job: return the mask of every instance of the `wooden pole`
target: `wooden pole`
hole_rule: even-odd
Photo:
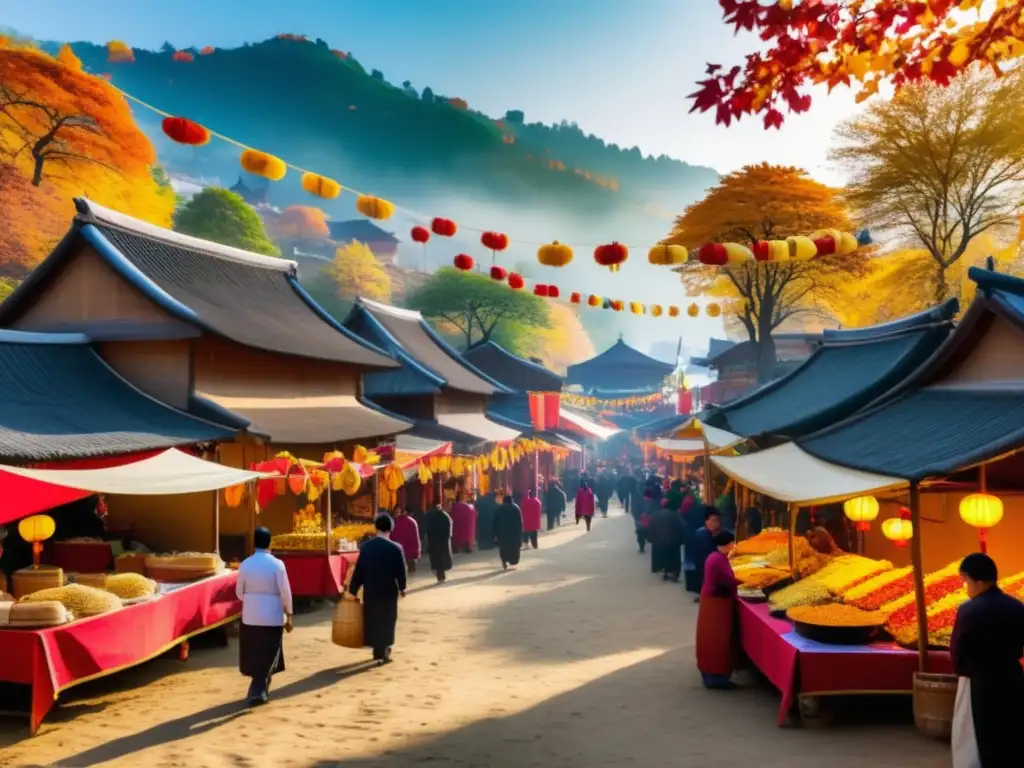
[[[219,554],[220,552],[219,544],[220,532],[219,520],[220,512],[220,500],[221,490],[214,490],[214,504],[213,523],[214,553]]]
[[[332,474],[328,471],[325,495],[326,495],[325,510],[325,554],[329,557],[331,553],[332,510]]]
[[[918,658],[919,672],[923,673],[927,672],[927,609],[925,601],[923,561],[923,548],[921,538],[920,496],[918,481],[911,481],[909,495],[909,502],[913,535],[911,542],[911,550],[913,573],[915,602],[918,620],[917,638],[918,642]]]

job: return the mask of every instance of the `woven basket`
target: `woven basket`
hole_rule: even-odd
[[[27,567],[14,572],[11,579],[11,591],[17,599],[40,590],[64,586],[64,578],[63,571],[60,567],[42,565],[38,567]]]
[[[165,565],[148,564],[146,568],[147,576],[157,582],[174,583],[183,583],[195,581],[212,576],[218,572],[218,568],[205,566]]]
[[[334,610],[332,622],[332,642],[337,645],[348,648],[364,648],[364,622],[362,605],[358,600],[353,598],[343,597]]]
[[[114,559],[115,572],[120,573],[131,572],[143,575],[147,575],[146,568],[146,554],[124,554]]]

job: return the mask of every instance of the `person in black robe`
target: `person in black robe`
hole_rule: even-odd
[[[598,477],[595,488],[595,494],[597,501],[597,505],[602,517],[607,517],[608,512],[609,502],[613,493],[613,483],[610,475],[606,472],[601,472]]]
[[[425,523],[427,530],[427,546],[431,570],[436,574],[438,583],[446,582],[446,571],[451,570],[453,566],[451,545],[452,525],[451,517],[446,513],[440,505],[436,505],[427,513]]]
[[[1024,742],[1017,731],[1024,719],[1024,669],[1020,663],[1024,649],[1024,603],[1004,593],[998,586],[998,574],[995,562],[987,554],[975,553],[964,558],[959,569],[970,599],[958,608],[951,643],[951,652],[954,669],[961,679],[954,719],[954,765],[968,764],[958,758],[963,739],[957,737],[972,725],[978,761],[983,768],[1019,768],[1024,765]]]
[[[684,539],[684,524],[677,511],[659,506],[651,515],[648,530],[652,548],[652,573],[662,573],[665,580],[678,581],[682,570],[682,557],[681,550]]]
[[[523,525],[522,511],[513,501],[511,496],[506,495],[501,506],[497,510],[494,519],[494,532],[495,542],[498,547],[503,568],[507,570],[509,565],[516,566],[519,562],[522,543]]]
[[[361,587],[363,591],[363,607],[365,644],[373,649],[373,659],[382,665],[391,661],[391,648],[394,644],[399,598],[405,596],[407,584],[405,557],[401,547],[390,540],[390,533],[393,528],[393,521],[389,514],[377,516],[374,524],[378,534],[365,543],[360,549],[349,588],[351,594],[356,597]]]
[[[556,480],[551,480],[548,485],[544,493],[543,502],[543,506],[547,522],[547,530],[552,530],[560,521],[567,507],[567,499],[566,494]]]
[[[477,513],[477,520],[476,537],[478,550],[484,550],[493,548],[495,539],[494,520],[498,505],[495,493],[493,490],[478,498],[475,506]]]

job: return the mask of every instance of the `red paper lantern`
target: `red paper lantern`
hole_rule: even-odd
[[[600,306],[602,302],[600,297],[592,294],[588,297],[587,304],[591,307],[595,307]]]
[[[594,259],[599,265],[609,267],[611,271],[618,271],[623,263],[628,259],[628,248],[616,241],[611,243],[598,246],[594,252]]]
[[[414,242],[424,244],[428,242],[430,238],[430,231],[424,227],[420,226],[414,226],[411,231],[411,237]]]
[[[619,300],[612,300],[611,307],[614,311],[619,312],[623,311],[624,305],[623,301]]]
[[[201,146],[207,144],[211,137],[210,131],[198,123],[183,117],[167,117],[162,122],[162,130],[172,140],[180,144],[195,146]]]
[[[175,51],[172,55],[172,60],[182,62],[191,62],[194,60],[194,56],[188,51]]]
[[[832,236],[813,240],[815,246],[817,249],[817,255],[831,255],[836,253],[836,243]]]
[[[508,275],[508,286],[514,290],[522,290],[525,286],[525,281],[523,277],[517,273],[513,272]]]
[[[541,284],[537,284],[534,289],[533,293],[537,296],[542,297],[548,297],[549,293],[549,286]]]
[[[548,297],[551,298],[556,299],[560,297],[560,292],[557,286],[552,285],[548,287]]]
[[[756,261],[763,262],[771,261],[771,248],[768,241],[757,241],[752,249]]]
[[[472,269],[474,265],[474,260],[471,256],[461,253],[453,258],[453,263],[456,268],[463,271],[468,271]]]
[[[434,218],[431,223],[431,229],[434,234],[445,237],[453,237],[457,231],[457,226],[455,222],[451,220],[442,218]]]
[[[573,292],[570,297],[570,302],[574,304],[579,304],[581,301],[581,294],[578,292]]]
[[[490,269],[490,276],[492,280],[499,281],[503,281],[507,278],[508,274],[507,270],[505,268],[498,266],[492,266]]]
[[[728,255],[724,245],[717,243],[705,243],[699,250],[698,256],[699,260],[702,264],[709,265],[722,266],[728,264]]]
[[[481,243],[487,248],[493,251],[504,251],[509,246],[509,238],[505,233],[487,231],[482,233],[481,238]]]

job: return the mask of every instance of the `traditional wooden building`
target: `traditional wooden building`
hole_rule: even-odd
[[[719,343],[717,354],[713,342],[708,358],[694,358],[691,363],[708,367],[717,373],[717,380],[700,389],[700,403],[702,407],[709,405],[720,405],[745,395],[758,385],[758,347],[748,340],[727,346]],[[791,372],[811,355],[821,339],[819,334],[785,333],[774,335],[777,363],[773,374],[776,378]]]
[[[339,244],[345,244],[352,241],[364,243],[382,263],[389,264],[395,263],[399,241],[393,234],[382,229],[367,219],[358,219],[336,222],[328,222],[328,227],[330,234],[330,239]]]
[[[389,355],[337,325],[297,284],[294,262],[255,254],[175,233],[109,210],[80,197],[72,227],[53,252],[0,307],[0,326],[24,331],[85,334],[106,363],[139,390],[173,408],[242,433],[242,437],[220,446],[220,462],[240,468],[285,449],[300,457],[319,459],[326,450],[348,447],[361,440],[373,445],[409,428],[410,423],[364,401],[362,379],[364,372],[399,368]],[[184,504],[203,507],[204,514],[214,514],[209,493],[194,497],[120,498],[110,504],[112,519],[121,510],[145,505],[145,514],[132,516],[147,523],[173,518]],[[276,530],[289,530],[294,501],[281,498],[261,513],[261,522]],[[223,510],[221,532],[243,534],[252,529],[246,509]],[[167,547],[209,549],[210,542],[195,541],[185,529]]]
[[[615,344],[595,357],[568,367],[566,385],[578,385],[588,394],[596,396],[617,397],[657,392],[665,378],[673,372],[675,366],[661,361],[644,354],[626,344],[620,336]]]

